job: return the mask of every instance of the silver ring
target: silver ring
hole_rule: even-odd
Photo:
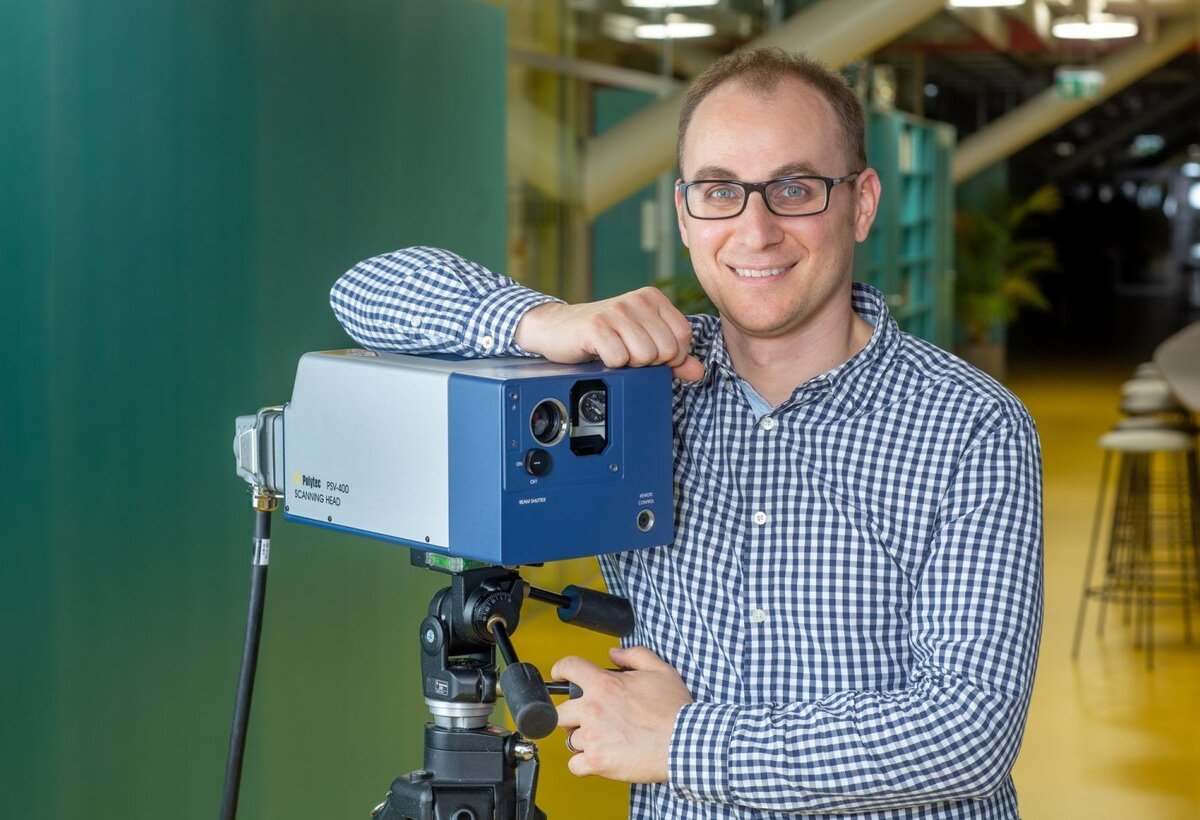
[[[574,754],[578,754],[582,752],[582,750],[576,748],[572,743],[572,738],[575,730],[573,730],[567,734],[566,741],[566,746],[570,752]]]

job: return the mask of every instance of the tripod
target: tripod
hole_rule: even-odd
[[[448,569],[442,557],[414,549],[412,563],[451,573],[452,584],[434,594],[419,633],[424,697],[434,719],[425,726],[423,768],[393,780],[386,800],[371,812],[374,820],[545,820],[546,815],[534,804],[539,764],[536,745],[524,737],[545,738],[557,725],[557,713],[550,699],[550,690],[535,666],[519,661],[510,639],[518,624],[525,596],[557,605],[561,620],[614,636],[626,636],[633,628],[633,613],[627,599],[569,585],[561,595],[532,587],[523,580],[516,569],[462,561]],[[503,695],[518,731],[513,732],[487,724],[498,693]],[[554,693],[576,695],[579,691],[560,683],[551,683]],[[505,662],[505,670],[497,675],[496,650]]]

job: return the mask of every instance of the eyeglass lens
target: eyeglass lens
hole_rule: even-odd
[[[799,177],[773,181],[767,184],[762,192],[770,210],[779,215],[795,216],[817,213],[825,209],[828,192],[828,187],[823,179]],[[686,190],[687,204],[692,215],[699,218],[719,218],[735,216],[744,209],[748,195],[747,186],[752,190],[758,186],[748,186],[735,181],[700,181],[689,185]]]

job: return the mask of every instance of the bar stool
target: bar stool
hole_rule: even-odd
[[[1161,372],[1157,365],[1152,362],[1144,362],[1137,365],[1134,371],[1134,378],[1150,377],[1161,378],[1162,376]]]
[[[1133,621],[1135,646],[1145,647],[1147,669],[1153,669],[1154,608],[1163,605],[1177,605],[1181,607],[1185,640],[1191,641],[1191,604],[1200,594],[1200,524],[1197,507],[1200,482],[1194,433],[1147,419],[1132,419],[1098,439],[1104,453],[1101,481],[1072,648],[1072,659],[1078,658],[1088,601],[1095,597],[1101,604],[1096,633],[1102,637],[1108,603],[1124,604],[1126,622]],[[1101,579],[1092,581],[1111,493],[1113,497],[1108,525],[1108,543]],[[1115,466],[1115,485],[1109,488]]]
[[[1149,376],[1141,376],[1124,382],[1121,387],[1121,412],[1131,416],[1144,416],[1159,417],[1166,422],[1183,424],[1190,421],[1190,414],[1178,401],[1167,382],[1159,377]]]

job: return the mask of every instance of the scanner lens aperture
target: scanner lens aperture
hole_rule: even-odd
[[[556,443],[563,437],[566,427],[566,411],[561,403],[553,399],[547,399],[538,403],[534,408],[530,418],[530,429],[535,440],[544,445],[551,445]]]

